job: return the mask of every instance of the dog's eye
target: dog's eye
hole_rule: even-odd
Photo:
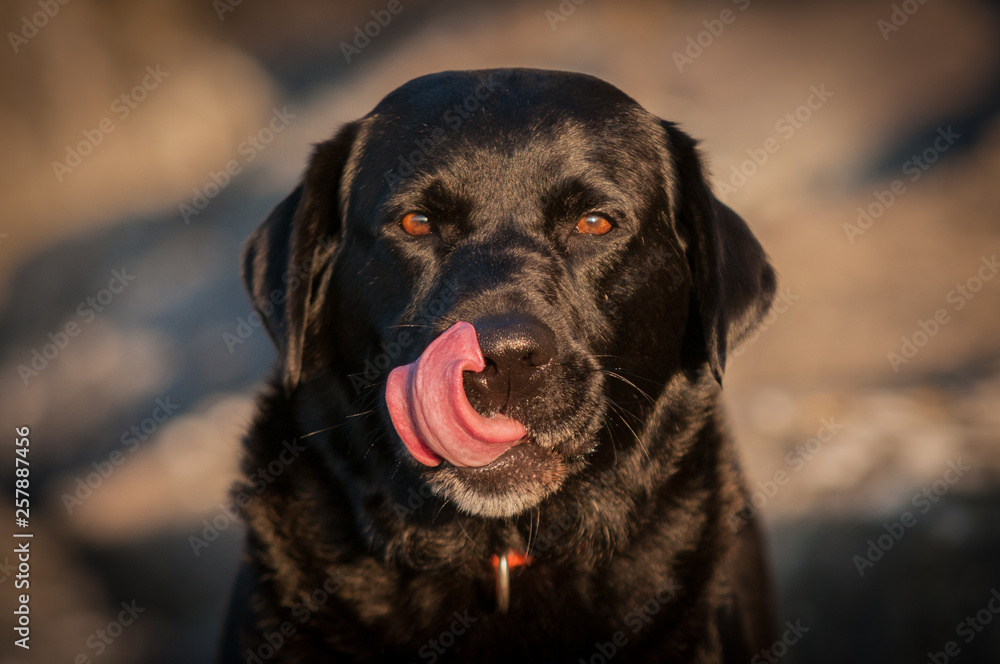
[[[603,216],[598,214],[589,214],[580,218],[576,225],[576,229],[579,233],[597,235],[602,235],[608,233],[613,227],[609,220]]]
[[[420,236],[427,235],[433,232],[434,227],[428,217],[419,213],[409,213],[403,217],[401,224],[404,231],[411,236]]]

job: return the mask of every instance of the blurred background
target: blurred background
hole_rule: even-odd
[[[726,399],[750,479],[757,517],[768,528],[779,583],[781,619],[809,630],[772,650],[786,662],[996,662],[1000,656],[1000,616],[992,613],[1000,585],[1000,264],[1000,6],[978,0],[874,2],[634,2],[590,0],[497,3],[419,0],[296,0],[275,5],[226,0],[68,2],[13,0],[0,7],[6,45],[0,48],[0,194],[0,419],[9,443],[0,459],[1,505],[14,523],[14,428],[31,427],[31,653],[13,647],[14,544],[0,546],[0,662],[209,662],[241,545],[242,527],[225,517],[226,491],[235,476],[238,442],[274,353],[266,334],[252,324],[238,275],[240,243],[299,178],[311,147],[411,77],[443,69],[524,66],[582,71],[603,77],[703,141],[717,193],[749,222],[781,273],[781,295],[763,330],[728,363]],[[137,617],[119,626],[125,603]]]

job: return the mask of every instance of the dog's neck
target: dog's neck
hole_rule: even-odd
[[[328,440],[319,435],[303,439],[308,451],[274,479],[275,485],[250,502],[245,515],[268,552],[262,554],[292,601],[312,587],[294,560],[311,560],[310,570],[339,569],[380,569],[389,588],[415,573],[435,578],[460,577],[484,590],[496,610],[512,603],[541,577],[575,578],[585,585],[608,573],[608,565],[623,565],[642,556],[617,556],[617,552],[653,547],[664,566],[659,569],[633,569],[629,574],[661,585],[665,577],[684,585],[688,579],[673,579],[673,565],[686,554],[670,533],[684,530],[687,542],[697,541],[736,501],[738,473],[726,456],[730,454],[715,413],[716,395],[705,392],[702,398],[659,401],[649,427],[640,432],[646,444],[619,448],[611,466],[599,449],[591,467],[568,477],[563,489],[517,517],[492,519],[467,515],[431,496],[404,516],[396,512],[397,500],[357,475],[371,459],[331,459]],[[282,398],[261,405],[265,410],[248,437],[244,470],[248,475],[275,455],[274,441],[296,439],[293,431],[273,429],[271,424],[292,418],[270,416],[265,409],[290,407]],[[309,504],[289,505],[309,496]],[[614,503],[615,510],[601,508]]]
[[[323,493],[333,493],[331,504],[343,505],[344,510],[333,519],[344,529],[346,523],[364,541],[357,544],[367,553],[417,570],[444,569],[476,560],[485,567],[491,557],[507,554],[509,565],[512,552],[539,560],[573,559],[592,566],[627,546],[637,523],[649,522],[662,507],[657,495],[668,483],[677,498],[690,490],[685,486],[712,464],[700,458],[717,452],[718,425],[714,414],[718,391],[702,386],[700,399],[691,399],[690,385],[675,384],[681,377],[666,387],[649,417],[650,425],[639,433],[634,445],[600,445],[589,468],[568,478],[564,488],[519,516],[503,519],[489,519],[461,514],[453,506],[434,497],[420,495],[400,513],[400,498],[385,493],[359,475],[373,459],[343,458],[333,450],[345,447],[336,430],[303,439],[316,466],[308,471],[297,464],[285,475],[313,474]],[[248,470],[270,459],[275,451],[254,447],[255,440],[287,440],[302,435],[292,431],[262,431],[248,438]],[[609,501],[620,504],[631,517],[608,522],[605,511],[593,507]],[[273,394],[268,406],[287,410],[291,405],[278,394]],[[343,487],[331,485],[323,470],[332,471]],[[684,475],[683,483],[670,480],[675,475]],[[294,417],[271,418],[289,423]]]

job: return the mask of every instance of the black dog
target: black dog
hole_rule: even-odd
[[[280,204],[247,243],[243,277],[279,351],[282,366],[246,440],[245,483],[234,490],[249,528],[247,550],[230,613],[225,662],[604,662],[745,662],[771,644],[770,585],[755,524],[737,516],[747,501],[736,453],[718,410],[725,355],[760,322],[774,296],[775,276],[759,243],[739,217],[711,195],[693,140],[606,82],[580,74],[514,69],[440,73],[415,79],[389,94],[372,112],[317,146],[302,185]]]

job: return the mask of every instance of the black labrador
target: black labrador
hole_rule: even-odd
[[[633,662],[746,662],[772,643],[771,588],[756,522],[738,516],[748,504],[738,458],[719,409],[725,357],[763,318],[775,292],[775,273],[746,223],[711,194],[694,140],[606,82],[582,74],[524,69],[443,72],[418,78],[393,91],[368,114],[317,146],[301,185],[276,207],[245,245],[244,279],[279,353],[282,362],[245,441],[244,482],[233,490],[248,527],[246,556],[237,581],[222,649],[226,662]]]

